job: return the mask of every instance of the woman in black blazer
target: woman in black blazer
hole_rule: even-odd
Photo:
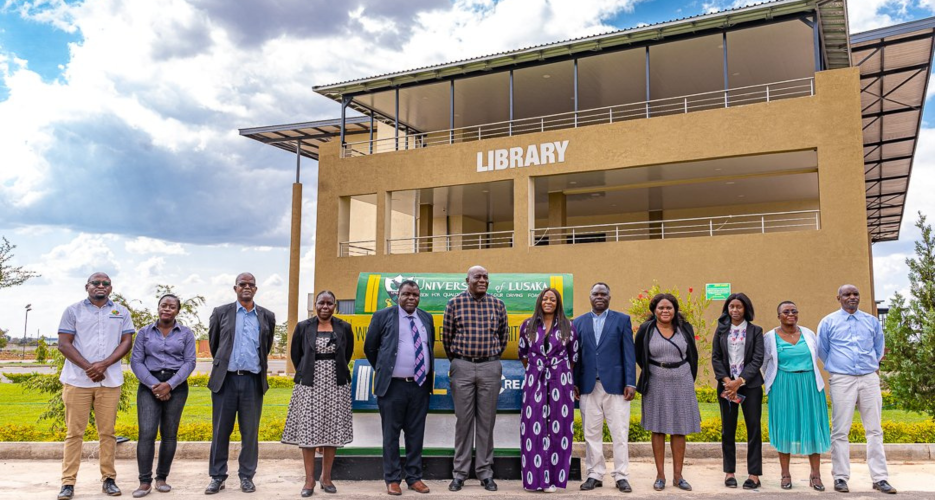
[[[635,341],[636,362],[641,368],[636,390],[643,395],[641,407],[641,426],[652,433],[651,441],[657,473],[653,488],[658,491],[664,489],[666,485],[664,466],[666,436],[670,435],[673,464],[673,485],[683,490],[692,490],[691,486],[682,476],[687,434],[700,432],[700,416],[694,384],[697,373],[698,354],[695,342],[693,327],[680,315],[678,300],[671,294],[659,293],[650,300],[650,318],[639,327]]]
[[[746,426],[748,443],[747,454],[747,467],[748,477],[743,484],[743,489],[755,489],[760,487],[759,477],[762,473],[762,448],[761,425],[763,390],[763,380],[760,370],[764,360],[764,345],[762,328],[751,323],[754,319],[754,308],[749,298],[744,293],[736,293],[729,296],[725,302],[718,324],[712,348],[712,363],[717,382],[718,399],[722,424],[722,441],[723,469],[726,474],[725,487],[737,488],[737,481],[734,475],[736,466],[736,454],[735,437],[739,411],[742,410]],[[743,400],[738,404],[737,399]]]
[[[336,448],[343,446],[353,440],[351,405],[351,379],[349,366],[354,350],[354,339],[350,324],[333,316],[336,306],[335,295],[329,291],[322,291],[316,297],[316,316],[298,323],[293,335],[291,349],[291,358],[296,370],[295,384],[282,437],[283,443],[301,446],[305,471],[305,483],[301,492],[302,497],[312,496],[315,486],[315,448],[322,448],[322,471],[321,476],[322,490],[331,494],[337,491],[331,480],[331,474]]]

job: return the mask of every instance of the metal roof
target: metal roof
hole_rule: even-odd
[[[898,240],[923,111],[935,45],[935,17],[851,35],[852,64],[860,68],[866,193],[868,228],[873,242]]]
[[[320,145],[340,136],[341,126],[341,118],[309,122],[239,129],[240,135],[268,144],[293,153],[300,149],[302,156],[313,159],[318,161]],[[371,128],[371,117],[362,117],[347,117],[346,122],[348,129],[347,133],[369,132]]]
[[[313,91],[340,102],[342,95],[372,91],[425,81],[429,82],[456,76],[537,61],[544,63],[553,58],[565,57],[580,52],[587,53],[604,49],[662,40],[670,37],[732,27],[742,23],[767,20],[786,15],[816,11],[820,22],[826,69],[850,67],[848,31],[845,0],[777,0],[737,8],[638,27],[540,45],[478,57],[326,85],[314,86]]]

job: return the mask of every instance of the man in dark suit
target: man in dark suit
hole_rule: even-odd
[[[429,493],[429,488],[422,480],[422,455],[425,424],[434,378],[434,321],[431,315],[419,309],[420,293],[418,283],[406,279],[398,288],[398,306],[380,310],[373,315],[365,338],[364,353],[375,371],[374,392],[377,397],[383,432],[383,461],[384,477],[389,495],[401,495],[402,468],[400,462],[399,443],[400,431],[404,432],[406,454],[405,471],[408,488],[419,493]]]
[[[630,401],[635,397],[636,375],[635,352],[632,327],[629,315],[609,310],[611,296],[609,286],[599,282],[592,286],[590,297],[592,311],[575,319],[573,323],[581,341],[581,355],[575,367],[576,392],[580,393],[580,407],[586,447],[587,480],[579,486],[581,490],[592,490],[596,487],[601,487],[605,471],[605,463],[603,453],[603,424],[606,419],[613,443],[614,467],[612,476],[619,490],[628,493],[632,491],[628,481],[628,437],[630,414]]]
[[[214,361],[208,384],[212,394],[212,415],[213,431],[210,455],[209,473],[212,479],[204,493],[213,495],[223,489],[228,470],[227,466],[230,438],[236,419],[242,438],[238,475],[242,492],[252,492],[256,490],[252,479],[255,474],[258,460],[258,430],[264,395],[268,389],[267,372],[267,360],[273,341],[275,317],[272,312],[255,304],[253,299],[257,289],[255,277],[249,273],[241,273],[235,281],[236,302],[214,308],[209,321],[209,346]]]

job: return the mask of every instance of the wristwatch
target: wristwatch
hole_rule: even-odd
[[[738,377],[738,378],[741,382],[741,386],[745,386],[745,379],[742,377]]]

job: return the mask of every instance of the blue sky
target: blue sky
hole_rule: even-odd
[[[96,0],[88,3],[58,0],[0,0],[0,233],[17,245],[16,261],[44,275],[22,287],[0,291],[0,327],[21,336],[23,307],[31,302],[30,335],[54,333],[63,306],[82,298],[85,276],[98,269],[111,269],[117,291],[151,302],[155,284],[174,284],[182,294],[205,294],[211,307],[231,300],[233,278],[240,270],[253,270],[262,286],[257,299],[285,319],[289,200],[295,158],[288,154],[237,136],[237,128],[331,118],[340,112],[337,104],[311,92],[311,85],[335,82],[741,6],[744,2],[635,0],[558,0],[536,3],[520,0],[329,1],[231,2],[227,0]],[[918,193],[931,188],[935,133],[926,127],[919,146],[901,242],[874,245],[878,299],[906,288],[904,258],[912,253],[914,210],[935,211]],[[852,33],[933,15],[933,0],[865,0],[848,2]],[[314,275],[315,162],[305,161],[302,171],[305,184],[301,291],[311,292]],[[929,105],[924,121],[933,124]]]

